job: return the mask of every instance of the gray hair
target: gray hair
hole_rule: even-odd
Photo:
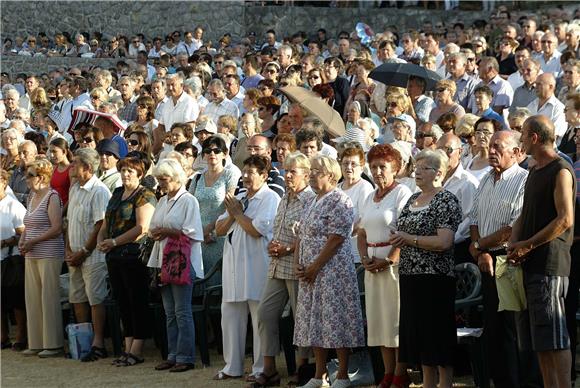
[[[26,125],[24,121],[20,119],[12,119],[10,123],[9,128],[15,129],[20,134],[18,135],[22,137],[24,134],[26,129]],[[21,139],[19,143],[22,141]]]
[[[215,86],[219,89],[223,91],[225,88],[222,81],[219,79],[213,79],[209,82],[208,87]]]
[[[18,115],[23,121],[29,121],[31,116],[30,115],[30,111],[27,110],[27,109],[20,107],[19,107],[15,109],[14,115]]]
[[[162,84],[163,87],[166,88],[166,82],[165,78],[159,78],[154,80],[150,83],[152,84],[154,83],[158,83]]]
[[[4,85],[6,86],[1,89],[3,89],[3,93],[5,96],[13,95],[18,99],[20,96],[20,94],[17,89],[11,85],[9,86],[12,86],[11,88],[5,87],[9,85]]]
[[[184,81],[184,85],[188,87],[193,95],[197,96],[201,95],[202,91],[203,91],[202,86],[202,82],[200,78],[196,76],[194,76]]]
[[[320,137],[323,137],[325,132],[326,127],[324,123],[319,119],[315,117],[309,116],[311,117],[304,117],[303,122],[303,128],[307,128],[312,130],[316,132]]]
[[[128,80],[132,86],[135,86],[136,83],[134,78],[130,76],[125,75],[125,76],[120,77],[118,81],[120,83],[122,81]]]
[[[449,60],[454,59],[461,63],[466,64],[467,62],[467,58],[465,54],[461,52],[455,52],[450,54],[449,54],[448,58]]]
[[[98,153],[95,149],[89,148],[78,148],[74,153],[74,155],[77,159],[81,163],[90,168],[92,173],[95,174],[98,170],[100,162],[100,157]]]
[[[508,119],[526,119],[532,115],[531,111],[528,108],[524,107],[518,107],[513,110],[513,111],[509,113]]]
[[[442,172],[443,177],[447,172],[449,159],[445,152],[441,150],[424,149],[415,156],[415,160],[417,164],[421,160],[425,160],[426,164],[430,167]]]
[[[153,173],[154,177],[167,176],[181,185],[184,185],[187,181],[187,177],[182,165],[177,159],[171,158],[166,157],[159,162],[157,166],[153,168]]]
[[[183,73],[179,72],[177,72],[173,74],[167,74],[165,78],[167,79],[165,80],[177,80],[181,82],[182,83],[184,82],[184,78]]]
[[[1,136],[2,139],[7,136],[12,135],[16,136],[18,145],[20,145],[24,139],[22,135],[18,129],[11,126],[11,127],[8,128],[2,131]],[[14,121],[18,121],[23,124],[24,123],[20,120],[12,120],[11,125]]]

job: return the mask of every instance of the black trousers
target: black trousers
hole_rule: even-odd
[[[114,298],[118,304],[125,337],[132,337],[136,339],[144,339],[150,336],[148,301],[149,285],[147,268],[138,257],[127,256],[121,257],[114,255],[107,255],[107,263],[110,281]]]
[[[571,374],[572,380],[576,380],[576,371],[575,367],[577,342],[577,328],[576,313],[578,309],[579,299],[580,275],[580,243],[576,243],[572,245],[571,254],[571,266],[569,278],[569,288],[565,300],[566,322],[570,339],[570,348],[572,356],[572,361]]]

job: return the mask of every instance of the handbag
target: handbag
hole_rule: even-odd
[[[13,249],[13,245],[9,249],[8,255],[5,259],[1,261],[1,283],[2,287],[23,287],[25,280],[25,262],[23,256],[19,255],[12,255]]]
[[[191,279],[190,275],[191,271],[190,266],[191,244],[191,239],[184,234],[180,234],[179,238],[172,237],[168,237],[163,252],[163,259],[161,269],[161,282],[165,284],[184,285],[191,285]]]
[[[71,358],[76,360],[80,359],[91,351],[91,347],[94,335],[92,323],[80,323],[78,324],[70,324],[66,326],[66,330],[69,343],[69,350]]]
[[[351,386],[372,386],[375,384],[375,380],[373,366],[368,352],[366,349],[357,352],[350,355],[348,365],[348,376],[350,380]],[[338,359],[334,359],[327,363],[328,376],[332,384],[336,379],[338,368]]]

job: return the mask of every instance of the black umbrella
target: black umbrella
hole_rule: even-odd
[[[370,78],[390,86],[394,86],[406,88],[408,84],[408,80],[412,76],[418,77],[424,79],[426,83],[426,90],[430,90],[434,89],[437,82],[443,78],[435,72],[411,63],[385,63],[374,69],[369,75]]]

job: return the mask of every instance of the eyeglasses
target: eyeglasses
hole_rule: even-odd
[[[33,173],[28,172],[26,175],[27,180],[28,179],[31,179],[36,177],[39,176]]]
[[[437,88],[435,91],[438,93],[442,93],[446,91],[448,89],[444,88]]]
[[[82,144],[87,144],[95,141],[94,140],[92,137],[86,137],[82,138]]]
[[[223,61],[215,61],[214,64],[219,65],[223,64]]]
[[[353,162],[341,162],[341,166],[346,168],[350,167],[354,168],[362,166],[361,165],[357,163]]]
[[[428,132],[424,133],[420,132],[416,134],[415,138],[418,139],[422,139],[426,137],[433,137],[435,136],[431,133]]]
[[[443,147],[442,150],[449,156],[456,150],[462,149],[460,147],[456,148],[452,147]]]
[[[191,153],[183,151],[184,152],[180,152],[180,154],[181,154],[187,158],[194,158],[194,155]]]
[[[397,102],[393,101],[389,102],[387,102],[388,106],[394,108],[398,107],[399,104]]]
[[[309,76],[308,79],[312,79],[316,80],[321,78],[318,76],[316,76],[312,75],[314,76]]]
[[[129,139],[128,141],[127,139],[127,143],[132,146],[138,146],[140,144],[138,140],[133,139]]]
[[[131,42],[133,43],[138,43],[141,41],[135,40],[133,41]]]
[[[203,154],[208,155],[212,153],[216,155],[221,154],[222,152],[222,150],[218,148],[206,148],[202,150]]]
[[[116,157],[112,152],[104,151],[106,152],[98,153],[103,156],[103,155],[109,157]]]
[[[493,135],[493,132],[485,130],[476,130],[475,133],[476,136],[489,136]]]
[[[414,169],[415,172],[420,172],[418,171],[424,172],[429,170],[436,171],[438,170],[436,168],[430,167],[416,166]]]
[[[472,62],[474,62],[476,58],[474,57],[469,57],[468,56],[467,61]]]
[[[100,97],[96,95],[91,95],[90,98],[93,99],[100,99]]]

